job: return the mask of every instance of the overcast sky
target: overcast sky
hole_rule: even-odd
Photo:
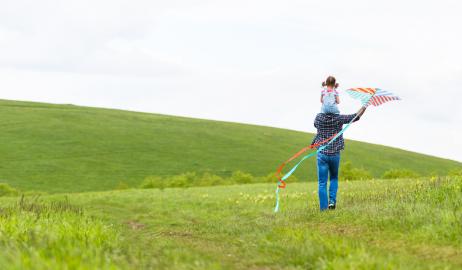
[[[462,86],[462,37],[460,27],[462,23],[462,2],[454,0],[422,1],[389,0],[385,1],[351,0],[347,1],[267,0],[171,0],[167,1],[105,0],[41,0],[0,0],[0,98],[50,102],[106,107],[256,124],[314,132],[313,120],[320,107],[320,84],[329,75],[336,76],[341,86],[341,113],[354,113],[360,104],[346,95],[342,90],[351,87],[380,87],[400,95],[404,100],[370,108],[362,119],[347,131],[346,138],[392,146],[462,161],[462,106],[459,93]]]

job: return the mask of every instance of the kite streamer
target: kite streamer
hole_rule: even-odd
[[[288,160],[281,165],[275,174],[279,177],[282,171],[286,164],[292,161],[297,158],[302,154],[307,151],[319,147],[316,151],[311,153],[305,156],[287,173],[279,179],[276,191],[276,201],[275,212],[279,212],[280,200],[279,195],[280,189],[285,189],[287,185],[286,180],[293,174],[303,161],[315,155],[324,149],[334,141],[346,131],[357,118],[357,116],[349,122],[340,132],[329,138],[321,142],[316,143],[304,148],[298,152]],[[363,106],[370,106],[368,105],[378,106],[386,102],[394,100],[402,100],[398,97],[391,93],[378,88],[352,88],[345,90],[349,95],[355,99],[359,99]]]

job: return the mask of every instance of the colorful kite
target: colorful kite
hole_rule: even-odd
[[[378,106],[386,102],[394,100],[399,100],[401,99],[397,96],[396,96],[391,93],[378,88],[350,88],[352,89],[347,89],[346,92],[352,97],[361,101],[363,105],[370,104],[376,106]]]
[[[276,193],[276,203],[275,212],[278,212],[280,203],[279,197],[279,193],[280,189],[285,189],[287,185],[286,181],[296,170],[301,163],[305,160],[315,155],[324,149],[334,141],[345,132],[356,119],[356,116],[351,122],[344,126],[344,128],[338,133],[324,141],[309,146],[304,148],[298,152],[292,157],[281,165],[277,170],[276,175],[279,178]],[[391,93],[378,88],[350,88],[345,91],[352,97],[361,101],[362,104],[367,107],[368,105],[378,106],[386,102],[394,100],[401,100],[399,97]],[[282,177],[280,177],[282,171],[286,164],[292,161],[297,158],[302,154],[307,151],[318,147],[317,151],[311,153],[305,156],[287,173]]]

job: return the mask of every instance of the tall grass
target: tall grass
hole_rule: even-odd
[[[0,209],[0,267],[4,269],[229,269],[462,269],[462,176],[340,182],[336,211],[319,212],[316,183],[291,183],[281,194],[281,213],[274,214],[274,184],[261,184],[189,188],[139,189],[73,194],[63,201],[63,195],[51,195],[41,199],[0,198],[0,202],[10,204]]]
[[[72,205],[67,201],[59,201],[43,203],[38,200],[26,200],[23,196],[19,202],[11,206],[0,209],[0,264],[3,269],[116,269],[124,265],[119,246],[119,234],[115,228],[85,214],[81,208]]]

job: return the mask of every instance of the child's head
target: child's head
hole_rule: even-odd
[[[336,83],[336,78],[332,76],[329,76],[322,84],[323,87],[338,88],[340,84]]]

